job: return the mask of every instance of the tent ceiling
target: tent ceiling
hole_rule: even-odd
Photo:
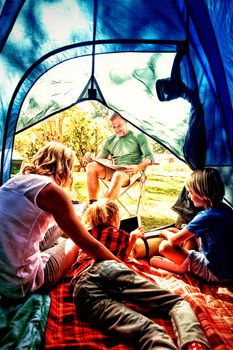
[[[145,132],[149,136],[161,143],[175,154],[182,159],[183,157],[182,149],[187,128],[190,107],[188,103],[182,99],[174,100],[164,104],[159,101],[155,90],[155,83],[158,78],[165,78],[170,76],[175,54],[127,53],[116,53],[112,54],[97,55],[95,59],[95,78],[98,85],[101,89],[104,101],[99,100],[108,105],[108,107],[114,110],[118,110],[129,122]],[[42,119],[47,115],[52,114],[64,109],[80,100],[80,97],[83,93],[82,89],[86,86],[91,74],[91,56],[86,56],[68,61],[56,66],[41,77],[32,88],[24,101],[18,121],[16,132],[19,132]],[[158,132],[155,133],[155,124],[159,125]],[[84,93],[83,99],[88,98],[88,90],[86,98]],[[122,100],[122,96],[128,97]]]

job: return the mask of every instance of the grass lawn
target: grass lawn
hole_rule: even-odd
[[[147,171],[147,177],[146,184],[139,213],[143,227],[147,230],[176,222],[177,214],[170,208],[176,201],[179,194],[183,187],[185,179],[190,171],[186,166],[186,165],[179,161],[175,161],[171,164],[165,161],[166,162],[160,162],[160,166],[151,166]],[[88,201],[86,182],[86,175],[83,171],[75,175],[74,187],[75,191],[73,198],[82,201]],[[137,200],[139,193],[139,187],[137,186],[131,189],[130,190],[131,199],[126,194],[121,197],[121,200],[134,216]],[[129,214],[120,206],[121,216],[123,218],[129,217]]]

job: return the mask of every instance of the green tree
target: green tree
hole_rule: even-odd
[[[64,116],[61,112],[59,115],[52,117],[45,121],[41,122],[25,131],[16,135],[14,145],[14,147],[23,157],[28,158],[32,157],[37,151],[37,150],[48,142],[53,141],[63,142],[63,126]]]
[[[100,145],[106,137],[108,131],[107,124],[104,119],[98,120],[93,120],[88,113],[78,109],[75,105],[64,113],[67,113],[65,120],[63,132],[63,137],[64,143],[70,147],[75,150],[78,161],[78,166],[80,169],[85,167],[85,164],[82,159],[86,152],[90,152],[95,155],[98,153]]]
[[[150,141],[150,142],[153,152],[157,154],[162,154],[166,152],[166,149],[161,145],[155,141],[151,140]]]
[[[57,141],[65,144],[75,150],[78,161],[78,171],[86,165],[82,162],[82,158],[86,152],[90,152],[95,155],[98,153],[100,145],[106,137],[108,133],[108,128],[106,118],[100,117],[102,114],[104,117],[105,110],[98,109],[98,119],[96,116],[95,106],[89,109],[88,108],[84,109],[80,106],[76,105],[44,121],[17,135],[16,134],[14,147],[24,158],[29,158],[35,154],[40,147],[51,141]]]

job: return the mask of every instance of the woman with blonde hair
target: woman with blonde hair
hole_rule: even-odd
[[[233,275],[233,253],[232,255],[233,239],[232,231],[233,225],[233,209],[223,201],[225,192],[224,185],[219,172],[213,168],[206,168],[206,169],[193,171],[187,180],[185,185],[191,199],[196,207],[204,207],[204,210],[200,211],[183,229],[176,233],[168,230],[162,230],[160,236],[164,238],[159,247],[159,251],[165,258],[157,256],[151,258],[150,263],[155,267],[161,268],[180,273],[189,272],[202,278],[207,281],[218,282],[232,281]],[[195,237],[199,239],[200,245],[200,251],[190,250],[181,247],[181,244],[191,237]]]
[[[76,214],[72,203],[65,189],[67,187],[71,188],[73,180],[73,172],[75,157],[75,152],[59,142],[51,142],[40,149],[32,159],[30,163],[24,166],[20,174],[13,177],[0,187],[0,254],[1,258],[0,265],[0,298],[22,298],[41,288],[48,290],[54,286],[65,273],[74,261],[80,247],[95,259],[103,260],[108,259],[117,259],[103,245],[92,237],[85,228]],[[52,244],[64,233],[70,239],[61,239],[56,245]]]

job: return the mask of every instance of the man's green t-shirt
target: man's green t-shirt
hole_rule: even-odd
[[[119,165],[119,164],[124,165],[131,165],[138,164],[142,163],[145,158],[150,159],[153,163],[154,157],[147,139],[143,133],[135,133],[130,130],[126,135],[122,137],[118,137],[117,135],[113,135],[108,138],[105,142],[102,149],[98,155],[98,158],[103,158],[107,159],[110,155],[114,161],[114,164]]]

